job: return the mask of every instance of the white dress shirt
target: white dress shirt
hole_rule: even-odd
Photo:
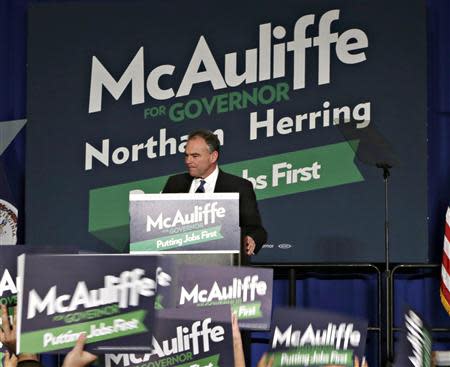
[[[219,169],[217,165],[215,169],[209,176],[208,176],[204,178],[194,178],[191,184],[190,188],[189,193],[195,193],[197,189],[200,185],[202,180],[207,181],[204,185],[204,192],[207,193],[213,193],[214,191],[219,172]]]

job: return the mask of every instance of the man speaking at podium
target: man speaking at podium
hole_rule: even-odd
[[[226,173],[219,169],[218,164],[220,145],[218,137],[210,131],[206,130],[198,130],[189,134],[185,150],[185,163],[189,172],[169,177],[162,193],[212,193],[239,192],[239,209],[240,213],[239,222],[245,251],[247,255],[251,255],[256,254],[265,242],[267,238],[267,234],[262,224],[252,184],[247,180],[237,176]]]

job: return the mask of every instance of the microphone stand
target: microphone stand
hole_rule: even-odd
[[[391,303],[392,293],[390,264],[389,247],[389,216],[388,207],[389,209],[388,200],[388,185],[390,173],[392,166],[384,162],[376,163],[376,167],[383,170],[384,190],[384,200],[385,212],[384,233],[385,255],[385,272],[384,270],[386,309],[386,341],[387,349],[386,353],[387,365],[391,365],[390,362],[392,359],[392,339],[393,335],[392,330],[392,324]]]
[[[384,289],[380,294],[382,299],[379,300],[380,310],[384,310],[382,318],[379,322],[381,329],[380,336],[380,340],[386,341],[385,346],[382,351],[380,365],[383,363],[390,367],[392,358],[393,321],[392,310],[392,274],[390,268],[390,264],[389,223],[389,214],[388,191],[389,185],[390,169],[398,165],[398,160],[391,145],[380,132],[377,131],[373,124],[364,129],[358,129],[355,124],[346,124],[344,125],[339,125],[339,130],[347,142],[354,140],[359,140],[359,145],[354,149],[357,160],[367,166],[379,168],[383,171],[384,189],[384,250],[385,268],[383,273]],[[383,320],[383,315],[386,319],[384,324]],[[379,267],[382,268],[382,263]]]

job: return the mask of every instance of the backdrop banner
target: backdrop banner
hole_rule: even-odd
[[[26,241],[30,243],[83,244],[87,250],[128,252],[129,236],[128,194],[132,189],[159,194],[168,176],[185,170],[183,158],[187,133],[200,127],[215,131],[221,141],[220,168],[253,182],[269,241],[253,260],[257,263],[310,262],[384,262],[384,186],[381,165],[392,166],[389,184],[389,200],[391,261],[408,262],[427,262],[426,107],[426,52],[425,5],[423,0],[374,1],[328,0],[285,1],[282,5],[268,0],[244,2],[235,0],[221,4],[204,1],[116,2],[96,4],[34,4],[29,12]]]

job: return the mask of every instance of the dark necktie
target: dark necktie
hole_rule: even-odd
[[[204,184],[205,186],[206,181],[202,179],[200,182],[200,184],[195,192],[196,193],[204,193],[205,191]]]

